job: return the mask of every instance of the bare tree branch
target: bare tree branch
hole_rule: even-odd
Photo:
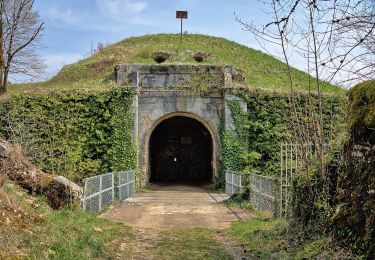
[[[40,46],[39,41],[44,27],[44,23],[39,21],[39,16],[37,12],[33,10],[34,0],[1,0],[0,7],[0,91],[0,95],[5,94],[7,91],[8,79],[10,74],[21,74],[32,78],[39,75],[44,69],[44,65],[38,57],[36,51]]]

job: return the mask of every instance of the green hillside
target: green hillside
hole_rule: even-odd
[[[10,87],[10,92],[12,93],[50,89],[73,88],[88,88],[103,89],[115,86],[114,75],[114,68],[116,64],[131,63],[139,63],[152,64],[156,62],[151,58],[153,52],[158,51],[166,51],[172,55],[165,63],[177,63],[198,64],[191,56],[196,51],[203,51],[209,53],[209,58],[203,63],[210,64],[228,64],[244,70],[246,75],[246,85],[250,87],[262,88],[278,90],[289,90],[289,84],[285,65],[280,61],[266,54],[231,41],[222,38],[200,35],[184,35],[182,43],[180,43],[180,36],[173,34],[161,34],[157,35],[149,35],[129,38],[109,46],[90,57],[73,64],[65,66],[58,74],[49,81],[35,84],[17,85]],[[293,73],[295,84],[295,88],[302,90],[307,89],[308,75],[294,68]],[[329,93],[342,93],[343,89],[328,84],[324,84],[323,91]]]

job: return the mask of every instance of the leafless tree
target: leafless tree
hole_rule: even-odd
[[[269,22],[260,26],[252,22],[247,22],[236,16],[236,20],[246,29],[250,31],[267,52],[275,54],[274,49],[279,54],[279,58],[286,63],[290,85],[292,110],[292,126],[297,140],[302,143],[307,142],[312,142],[318,147],[320,162],[320,172],[324,178],[323,155],[323,145],[326,135],[324,131],[322,91],[323,85],[329,83],[344,83],[351,84],[356,81],[375,78],[375,1],[367,0],[259,0],[264,4]],[[306,88],[310,94],[313,90],[318,96],[318,107],[316,108],[309,101],[310,106],[306,108],[306,113],[311,115],[307,124],[303,120],[298,114],[300,103],[296,101],[293,71],[291,67],[291,59],[296,56],[302,57],[306,62],[305,70],[312,76],[306,83]]]
[[[324,101],[322,91],[324,85],[331,83],[349,86],[359,81],[375,78],[375,1],[371,0],[258,0],[264,5],[266,16],[270,20],[264,24],[260,25],[253,22],[248,22],[238,17],[235,18],[244,28],[252,33],[265,50],[285,62],[289,80],[291,112],[291,125],[294,135],[294,140],[300,145],[304,167],[303,171],[308,174],[311,161],[308,156],[311,143],[316,150],[317,165],[313,166],[320,171],[320,179],[323,185],[323,190],[310,190],[314,200],[323,197],[327,199],[327,193],[330,186],[326,166],[326,151],[325,144],[333,139],[331,122],[324,122],[323,117],[323,107]],[[305,86],[308,94],[308,102],[300,102],[296,93],[294,71],[291,66],[291,60],[296,57],[301,58],[305,63],[305,69],[311,76],[307,78]],[[312,92],[316,92],[318,103],[314,105]]]
[[[293,56],[299,55],[307,61],[305,69],[314,76],[318,73],[319,79],[332,83],[350,86],[359,81],[375,78],[375,1],[371,0],[258,0],[266,6],[266,14],[270,18],[268,23],[261,25],[245,21],[238,17],[235,18],[243,25],[244,29],[251,31],[262,46],[269,46],[273,44],[276,49],[280,51],[280,59],[290,61]],[[266,47],[267,52],[271,50]]]
[[[0,95],[7,93],[7,87],[9,75],[21,74],[30,77],[36,76],[45,69],[42,61],[37,57],[36,50],[40,47],[39,42],[44,23],[39,21],[39,16],[37,12],[33,10],[34,0],[1,0],[0,3]]]

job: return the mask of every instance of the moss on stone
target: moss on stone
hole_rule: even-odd
[[[375,80],[360,83],[348,91],[348,95],[350,103],[349,108],[349,127],[356,131],[358,135],[367,133],[368,128],[372,128],[375,124]]]

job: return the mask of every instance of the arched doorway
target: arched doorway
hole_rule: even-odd
[[[202,123],[192,118],[181,116],[175,116],[162,121],[154,130],[151,135],[150,142],[150,160],[151,182],[195,183],[197,184],[211,182],[212,180],[212,151],[213,146],[211,134]]]

